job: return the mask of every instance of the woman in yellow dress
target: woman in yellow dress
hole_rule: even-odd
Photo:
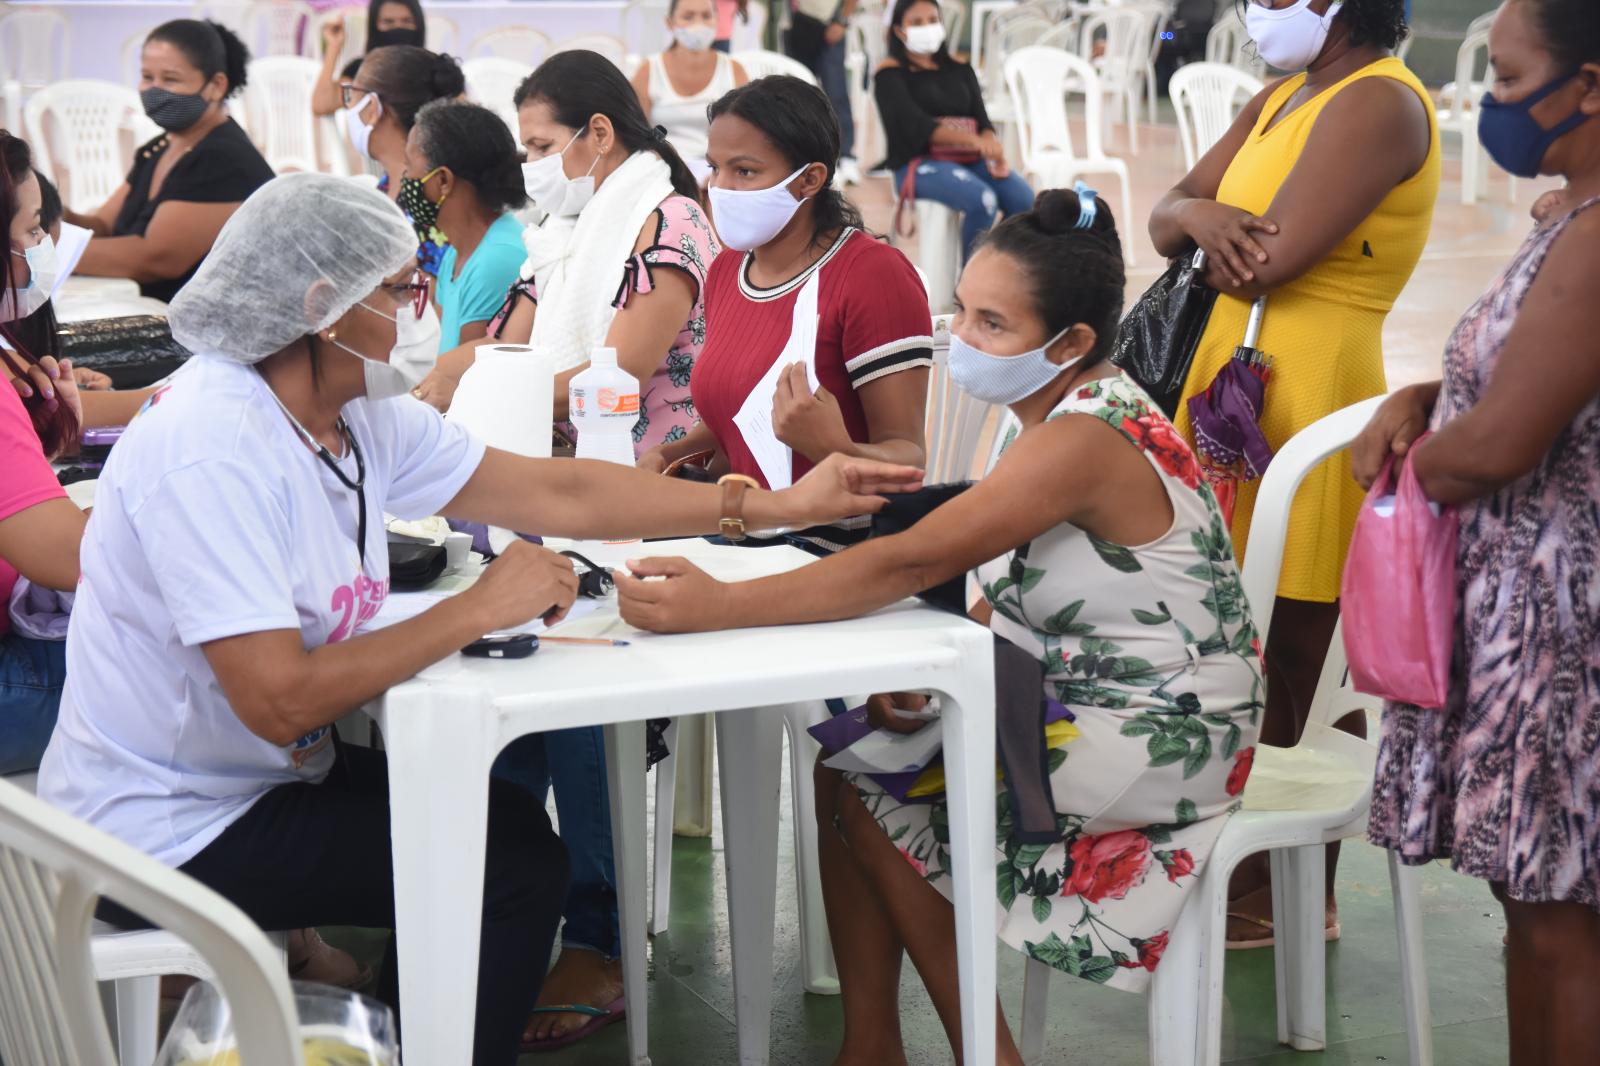
[[[1440,176],[1440,150],[1432,103],[1420,81],[1392,53],[1408,32],[1401,0],[1256,0],[1246,6],[1246,22],[1261,57],[1276,69],[1304,71],[1274,82],[1253,99],[1226,134],[1155,208],[1148,228],[1158,250],[1170,258],[1198,246],[1208,254],[1207,282],[1220,293],[1186,381],[1184,399],[1203,392],[1243,338],[1251,305],[1258,296],[1268,297],[1259,346],[1276,360],[1260,424],[1275,451],[1301,429],[1335,410],[1386,391],[1381,342],[1384,320],[1417,264],[1429,232]],[[1292,745],[1303,727],[1337,617],[1340,576],[1362,493],[1342,455],[1313,470],[1296,497],[1267,651],[1268,705],[1262,742]],[[1237,882],[1230,944],[1270,944],[1270,902],[1264,865]],[[1233,542],[1242,559],[1246,549],[1257,482],[1240,486],[1232,523]],[[1336,936],[1332,861],[1328,866],[1328,928]],[[1185,401],[1174,422],[1193,442]]]

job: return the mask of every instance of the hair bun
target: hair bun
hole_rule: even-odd
[[[1088,227],[1079,227],[1082,211],[1082,204],[1076,191],[1068,189],[1050,189],[1039,193],[1034,204],[1033,212],[1038,228],[1047,235],[1060,238],[1091,238],[1121,256],[1121,242],[1112,211],[1104,199],[1096,195],[1094,217]]]
[[[451,98],[462,95],[466,90],[464,74],[460,65],[454,57],[441,53],[435,53],[430,78],[434,98]]]

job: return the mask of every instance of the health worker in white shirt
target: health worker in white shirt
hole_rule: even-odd
[[[269,930],[335,924],[393,928],[394,910],[385,760],[378,752],[336,746],[332,723],[487,632],[564,615],[578,584],[565,557],[518,542],[470,588],[406,622],[364,633],[390,588],[384,512],[414,519],[436,514],[575,539],[686,535],[715,531],[724,517],[759,527],[806,526],[879,507],[877,492],[916,486],[921,472],[857,460],[827,462],[789,491],[773,493],[675,481],[616,464],[522,458],[486,447],[408,394],[408,382],[390,363],[400,310],[414,295],[416,236],[383,194],[329,175],[295,174],[274,179],[249,198],[222,230],[212,253],[170,306],[172,333],[196,355],[131,426],[108,459],[81,551],[82,576],[67,644],[68,673],[56,729],[40,768],[39,793],[50,802],[210,885]],[[474,1064],[510,1066],[546,967],[566,891],[567,858],[542,809],[517,787],[492,782]],[[393,1005],[398,985],[391,955],[380,992]],[[102,909],[124,925],[138,920],[117,908]]]

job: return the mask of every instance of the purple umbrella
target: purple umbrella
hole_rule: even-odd
[[[1238,484],[1261,477],[1272,459],[1273,451],[1259,425],[1267,384],[1271,377],[1272,359],[1256,347],[1267,298],[1261,296],[1252,308],[1244,342],[1203,392],[1188,399],[1188,408],[1198,457],[1230,523]]]

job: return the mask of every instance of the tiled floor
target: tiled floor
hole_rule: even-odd
[[[1256,1066],[1326,1066],[1407,1061],[1387,873],[1380,851],[1355,842],[1346,848],[1339,888],[1344,939],[1329,948],[1329,1048],[1321,1054],[1298,1054],[1276,1045],[1272,957],[1267,951],[1234,953],[1228,958],[1224,1059]],[[679,840],[673,853],[675,897],[670,930],[652,943],[650,1052],[656,1066],[701,1066],[737,1062],[722,853],[710,840]],[[1527,209],[1538,189],[1523,182],[1515,207],[1507,204],[1504,179],[1497,174],[1490,199],[1473,207],[1460,204],[1459,166],[1448,160],[1430,246],[1418,271],[1388,322],[1386,354],[1391,386],[1437,375],[1443,345],[1456,320],[1508,258],[1529,226]],[[1435,1061],[1442,1066],[1487,1066],[1506,1062],[1500,917],[1484,886],[1435,865],[1423,872],[1427,960],[1435,1025]],[[791,846],[786,818],[780,850],[776,987],[771,1062],[777,1066],[827,1066],[839,1045],[839,1001],[805,995],[800,987]],[[1144,999],[1059,978],[1052,989],[1049,1062],[1131,1066],[1146,1062]],[[1158,261],[1143,229],[1144,215],[1181,174],[1171,128],[1148,128],[1141,135],[1143,152],[1133,160],[1135,209],[1141,216],[1131,230],[1141,268],[1129,273],[1130,299],[1158,274]],[[900,1000],[912,1063],[951,1062],[941,1030],[909,965]],[[562,1053],[522,1060],[561,1066],[607,1066],[625,1061],[625,1036],[620,1025]],[[888,229],[891,197],[887,181],[879,179],[855,191],[872,228]],[[1013,1019],[1020,1005],[1021,957],[1002,952],[1002,996]]]

